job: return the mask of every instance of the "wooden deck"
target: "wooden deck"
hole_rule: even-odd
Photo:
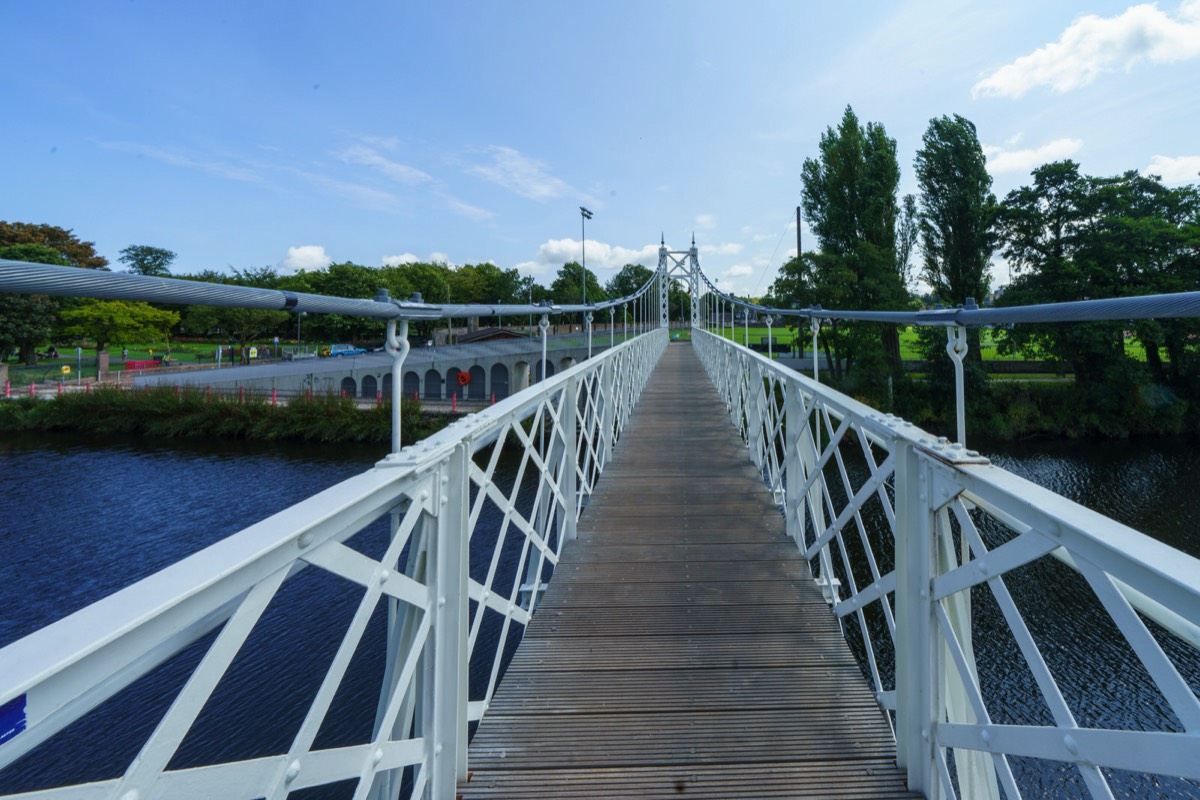
[[[460,788],[463,798],[755,797],[908,798],[888,728],[802,558],[785,535],[784,524],[689,344],[669,346],[582,518],[577,542],[571,543],[468,751],[471,780]]]

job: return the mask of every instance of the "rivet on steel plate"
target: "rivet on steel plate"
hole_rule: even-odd
[[[293,760],[288,766],[285,775],[285,782],[290,783],[298,776],[301,766],[299,760]]]

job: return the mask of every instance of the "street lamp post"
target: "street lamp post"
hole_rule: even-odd
[[[581,215],[581,241],[582,293],[582,304],[587,305],[586,292],[586,220],[591,219],[594,214],[583,206],[579,207]]]

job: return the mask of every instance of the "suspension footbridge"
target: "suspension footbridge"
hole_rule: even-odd
[[[1200,790],[1200,561],[990,464],[959,441],[936,437],[704,329],[707,309],[736,301],[708,289],[693,250],[678,258],[664,250],[657,275],[635,298],[650,329],[416,443],[402,446],[397,414],[391,452],[372,468],[0,649],[0,793],[39,798],[227,798],[595,796],[907,796],[985,798],[1040,796],[1195,796]],[[484,314],[485,308],[300,296],[0,262],[0,289],[353,313],[387,319],[394,376],[404,368],[407,320]],[[962,361],[962,324],[1200,315],[1200,298],[1193,294],[998,311],[969,308],[921,314],[770,310],[818,320],[831,315],[948,327],[950,356]],[[295,723],[279,733],[283,746],[228,754],[218,742],[252,710],[282,644],[317,637],[335,644],[305,687],[292,687]],[[83,775],[60,734],[110,730],[136,717],[147,732],[136,752]],[[692,344],[668,344],[664,286],[682,268],[693,292]],[[1047,619],[1063,620],[1113,645],[1096,665],[1068,665]],[[340,616],[307,601],[306,581],[333,581],[345,602]],[[51,758],[61,772],[49,784],[27,785],[21,767]],[[368,698],[345,689],[364,661],[378,666]],[[325,735],[330,719],[357,719],[352,738]],[[593,308],[517,306],[500,313],[540,315]],[[198,754],[186,747],[199,739],[219,744]]]

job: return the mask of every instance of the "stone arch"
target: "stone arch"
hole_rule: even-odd
[[[391,372],[383,374],[382,389],[381,389],[384,399],[389,401],[392,399],[393,383],[393,377]]]
[[[355,397],[357,394],[357,384],[354,378],[347,376],[342,379],[341,384],[341,393],[348,397]]]
[[[572,367],[577,363],[575,359],[570,356],[562,358],[559,365],[559,370],[566,370]]]
[[[556,372],[554,362],[548,357],[544,363],[540,358],[534,363],[534,374],[535,382],[539,382],[546,378],[553,376]],[[546,371],[546,376],[542,375],[543,365],[545,365]]]
[[[419,374],[415,371],[410,370],[404,373],[402,381],[402,393],[407,398],[411,398],[415,396],[419,396],[421,387]]]
[[[442,382],[442,377],[438,370],[432,368],[426,371],[425,378],[425,390],[424,397],[427,399],[443,399]]]
[[[508,397],[510,392],[509,381],[509,371],[506,365],[502,363],[496,363],[491,367],[490,376],[490,381],[492,393],[498,400]],[[528,369],[528,365],[525,365],[527,374]]]
[[[482,400],[487,399],[486,390],[487,390],[486,381],[487,374],[485,370],[482,366],[477,365],[470,367],[468,373],[470,378],[470,382],[467,387],[469,399]]]
[[[367,375],[362,378],[361,385],[361,397],[365,399],[376,399],[378,391],[378,381],[374,375]]]

